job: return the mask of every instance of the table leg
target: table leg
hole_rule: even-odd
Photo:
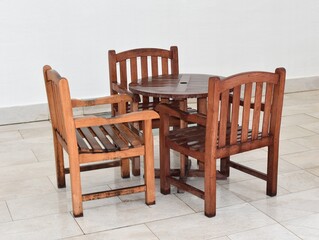
[[[186,177],[186,172],[188,165],[188,159],[186,155],[180,154],[180,178],[182,179]],[[179,107],[182,111],[186,111],[187,109],[187,101],[186,99],[179,101]],[[187,126],[187,122],[186,122],[182,120],[180,122],[180,128],[185,128]]]

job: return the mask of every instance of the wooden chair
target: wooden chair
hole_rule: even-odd
[[[134,49],[118,53],[113,50],[108,51],[109,70],[110,88],[110,95],[126,94],[132,97],[133,101],[131,105],[128,105],[128,112],[150,109],[154,109],[159,102],[168,102],[170,99],[149,98],[151,97],[141,96],[131,93],[128,89],[128,84],[131,83],[137,82],[138,79],[154,76],[172,74],[177,75],[179,74],[178,59],[178,49],[176,46],[172,46],[169,50],[153,48],[146,48]],[[135,176],[140,175],[140,162],[138,158],[136,159],[132,159],[132,171]],[[118,109],[117,104],[112,104],[112,111],[113,115],[117,115]],[[152,124],[153,128],[159,128],[159,119],[153,119]],[[179,125],[179,121],[171,119],[171,125]]]
[[[263,72],[251,72],[238,74],[221,80],[217,77],[210,77],[209,84],[207,115],[197,114],[190,114],[162,103],[156,107],[160,114],[160,161],[161,193],[170,194],[170,184],[204,199],[205,216],[214,217],[216,213],[216,159],[221,159],[221,173],[229,177],[229,168],[232,167],[266,181],[266,193],[270,196],[275,196],[277,192],[277,186],[279,139],[285,80],[285,68],[277,68],[275,73]],[[183,154],[197,159],[204,164],[204,192],[177,178],[170,176],[170,148]],[[267,172],[264,173],[230,160],[230,156],[236,154],[268,146]],[[174,116],[193,124],[181,129],[170,130],[167,123],[170,116]]]
[[[101,98],[86,100],[71,99],[67,80],[63,78],[49,66],[44,66],[43,70],[47,95],[51,118],[56,162],[57,182],[59,188],[65,187],[65,174],[70,172],[73,212],[75,217],[83,216],[83,201],[91,200],[145,191],[145,204],[155,204],[155,194],[153,150],[153,140],[151,124],[152,119],[158,118],[158,114],[151,110],[125,114],[126,103],[133,100],[129,96],[120,94]],[[144,172],[145,184],[137,186],[130,187],[100,192],[82,194],[80,172],[107,167],[112,167],[121,166],[123,178],[129,176],[129,163],[127,158],[140,155],[144,155]],[[95,116],[89,116],[74,118],[72,108],[77,107],[84,107],[102,104],[114,104],[118,104],[121,115],[114,117],[107,118]],[[136,122],[143,121],[143,135],[133,128],[131,122]],[[68,153],[69,159],[69,169],[64,167],[63,149]]]

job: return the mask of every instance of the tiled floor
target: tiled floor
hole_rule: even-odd
[[[143,194],[138,194],[93,201],[84,203],[84,217],[74,219],[71,213],[69,180],[66,189],[57,189],[56,183],[51,131],[49,121],[5,126],[0,126],[0,239],[75,239],[79,240],[98,239],[213,239],[217,240],[280,239],[319,239],[319,90],[286,94],[281,139],[278,196],[270,198],[265,195],[265,182],[232,169],[229,180],[217,182],[217,215],[213,218],[206,218],[203,213],[203,200],[186,193],[176,193],[164,196],[159,193],[159,180],[157,180],[157,194],[156,205],[146,207]],[[127,180],[122,180],[116,168],[83,174],[83,190],[112,188],[119,185],[142,181],[138,176]],[[236,156],[236,160],[261,170],[265,169],[266,150],[259,150]],[[198,186],[204,185],[201,178],[189,180]],[[158,166],[158,141],[156,141],[155,152],[156,165]]]

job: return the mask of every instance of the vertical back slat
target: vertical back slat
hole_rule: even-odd
[[[270,114],[272,102],[273,88],[273,84],[269,83],[266,84],[266,89],[264,105],[263,123],[262,126],[262,135],[263,137],[268,135],[269,130],[270,118]]]
[[[170,59],[171,59],[171,74],[175,74],[175,75],[179,74],[178,57],[178,50],[176,46],[173,46],[170,48],[171,54],[172,55]]]
[[[248,129],[249,125],[250,109],[251,99],[252,87],[252,83],[249,83],[245,84],[244,103],[243,109],[242,124],[242,130],[241,141],[243,142],[247,141],[248,137]]]
[[[141,59],[141,70],[142,78],[147,78],[148,76],[148,67],[147,58],[146,56],[142,56]],[[143,96],[143,103],[149,103],[149,97]]]
[[[148,67],[147,58],[146,56],[142,56],[141,59],[141,68],[142,78],[144,78],[148,77]]]
[[[152,76],[157,76],[159,75],[158,66],[158,58],[157,56],[153,56],[151,57],[152,71]],[[153,102],[159,103],[159,98],[153,98]]]
[[[231,124],[230,143],[231,144],[236,144],[237,142],[237,137],[238,125],[239,115],[240,97],[241,86],[240,85],[236,87],[235,87],[233,91],[232,104]]]
[[[255,99],[254,104],[253,118],[252,129],[252,140],[254,140],[258,138],[259,127],[260,119],[261,104],[262,94],[263,83],[261,81],[260,83],[256,83],[255,97],[253,98]]]
[[[228,118],[229,102],[229,90],[225,90],[221,95],[221,104],[220,115],[219,134],[219,139],[218,146],[221,147],[225,146],[226,144],[226,135]]]
[[[162,62],[162,73],[163,75],[167,75],[168,73],[168,59],[167,58],[163,58],[163,56],[161,60]]]
[[[136,83],[138,78],[137,63],[137,59],[135,58],[131,58],[130,61],[131,78],[131,82]]]
[[[121,87],[126,88],[127,86],[127,70],[126,61],[122,61],[121,63],[120,61],[120,74],[121,84],[120,82]]]
[[[156,56],[152,56],[151,58],[152,72],[152,76],[158,76],[158,57]]]

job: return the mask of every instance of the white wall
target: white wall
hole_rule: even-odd
[[[180,72],[209,73],[227,75],[246,70],[261,70],[272,71],[278,66],[286,67],[289,78],[319,75],[319,0],[244,0],[240,1],[220,0],[200,0],[196,1],[178,0],[62,0],[0,0],[0,108],[5,107],[43,103],[46,99],[42,75],[42,65],[49,64],[70,80],[72,97],[89,97],[109,95],[107,52],[111,48],[119,51],[141,47],[151,47],[168,48],[172,45],[179,46]]]

